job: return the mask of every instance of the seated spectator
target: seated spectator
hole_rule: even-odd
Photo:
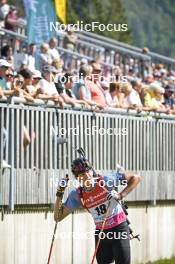
[[[29,70],[33,72],[34,70],[35,72],[36,62],[36,44],[32,43],[28,46],[28,52],[26,57],[26,61],[27,67]]]
[[[39,69],[42,73],[42,71],[44,67],[44,66],[51,65],[53,61],[52,58],[52,57],[49,51],[49,45],[47,43],[43,43],[42,45],[41,43],[40,49],[40,53],[38,57]]]
[[[7,2],[9,1],[5,0],[0,0],[0,22],[5,20],[5,18],[9,12],[10,10],[10,6]]]
[[[10,69],[12,65],[7,62],[6,60],[2,59],[0,59],[0,87],[4,90],[8,90],[7,82],[6,80],[6,76],[7,76]]]
[[[42,93],[39,98],[45,100],[53,100],[57,106],[57,103],[62,109],[63,107],[64,101],[59,95],[56,88],[54,81],[55,76],[54,75],[55,71],[57,73],[56,69],[53,66],[49,65],[48,65],[43,68],[42,76],[43,74],[43,79],[40,80],[40,85],[42,92]]]
[[[10,6],[10,10],[8,14],[6,15],[5,20],[5,29],[12,31],[15,31],[16,29],[18,19],[17,14],[16,7],[14,6]]]
[[[53,61],[55,60],[59,61],[60,60],[60,56],[58,51],[57,48],[58,44],[58,40],[55,38],[51,38],[49,42],[49,48],[50,46],[49,52],[51,55]]]
[[[18,72],[23,69],[27,68],[28,62],[27,48],[26,44],[23,44],[21,48],[21,49],[18,50],[14,52],[14,62],[13,66],[15,71]]]
[[[159,83],[155,82],[151,84],[150,83],[149,89],[144,99],[144,106],[149,107],[153,111],[165,113],[169,113],[170,112],[163,104],[163,96],[165,92],[165,89],[160,86]]]
[[[76,44],[77,40],[77,36],[75,32],[71,30],[69,31],[67,31],[67,33],[64,38],[63,43],[63,47],[66,49],[73,51],[75,51]]]

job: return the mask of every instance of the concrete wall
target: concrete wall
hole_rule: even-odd
[[[54,227],[53,214],[37,213],[24,212],[26,213],[5,214],[4,220],[0,222],[0,263],[7,264],[46,264]],[[131,244],[132,250],[132,264],[143,263],[149,260],[155,260],[161,258],[169,258],[175,254],[175,204],[171,205],[165,204],[154,207],[138,206],[131,206],[129,209],[129,217],[132,223],[132,227],[135,231],[135,233],[140,233],[141,237],[141,243],[136,240],[132,240]],[[51,264],[90,264],[94,248],[93,234],[94,228],[93,222],[90,215],[86,212],[80,212],[68,217],[60,223],[58,225],[51,261]],[[72,230],[74,230],[74,238],[72,238]],[[86,232],[84,237],[82,237],[84,232]]]

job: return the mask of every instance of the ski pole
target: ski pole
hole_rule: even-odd
[[[58,225],[57,221],[55,224],[54,231],[52,238],[51,244],[50,247],[48,259],[47,264],[50,264],[50,262],[52,251],[55,238],[56,231],[57,229],[57,223]],[[61,208],[63,195],[64,195],[64,192],[67,186],[67,183],[65,186],[61,187],[60,188],[60,192],[62,193],[61,198],[61,200],[59,205],[58,214]],[[66,174],[66,180],[68,183],[69,177],[68,179],[68,174]]]
[[[98,240],[96,246],[95,251],[93,255],[93,257],[91,263],[92,264],[93,264],[98,250],[100,242],[100,235],[103,231],[105,226],[108,215],[110,205],[110,201],[109,201],[107,209],[103,223],[100,231]]]

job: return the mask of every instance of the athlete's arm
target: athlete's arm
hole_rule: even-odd
[[[118,194],[121,196],[121,199],[128,195],[135,187],[136,189],[136,187],[141,180],[141,177],[138,175],[131,173],[125,173],[125,178],[127,182],[127,186]]]
[[[56,222],[60,222],[61,221],[67,216],[71,213],[71,210],[64,206],[64,205],[63,203],[60,207],[61,199],[60,197],[57,197],[54,208],[54,219]]]

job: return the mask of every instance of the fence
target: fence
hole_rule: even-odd
[[[81,146],[85,149],[88,157],[98,172],[111,173],[117,170],[117,164],[121,164],[127,170],[134,171],[142,175],[143,181],[141,185],[136,191],[131,194],[130,199],[136,201],[144,200],[169,199],[175,199],[175,195],[173,191],[175,187],[175,121],[170,115],[168,119],[162,119],[160,114],[155,117],[148,116],[143,113],[137,116],[130,115],[125,111],[117,111],[106,113],[86,112],[82,110],[77,111],[73,109],[62,110],[54,108],[47,108],[43,106],[24,106],[0,104],[0,122],[1,126],[0,137],[0,143],[1,162],[3,158],[11,165],[11,169],[1,169],[0,182],[0,205],[10,205],[12,209],[15,204],[50,204],[54,202],[55,196],[56,180],[68,173],[71,175],[70,166],[71,160],[76,158],[75,149]],[[29,132],[32,141],[25,150],[23,146],[25,127]],[[68,139],[68,144],[58,145],[61,137]]]

